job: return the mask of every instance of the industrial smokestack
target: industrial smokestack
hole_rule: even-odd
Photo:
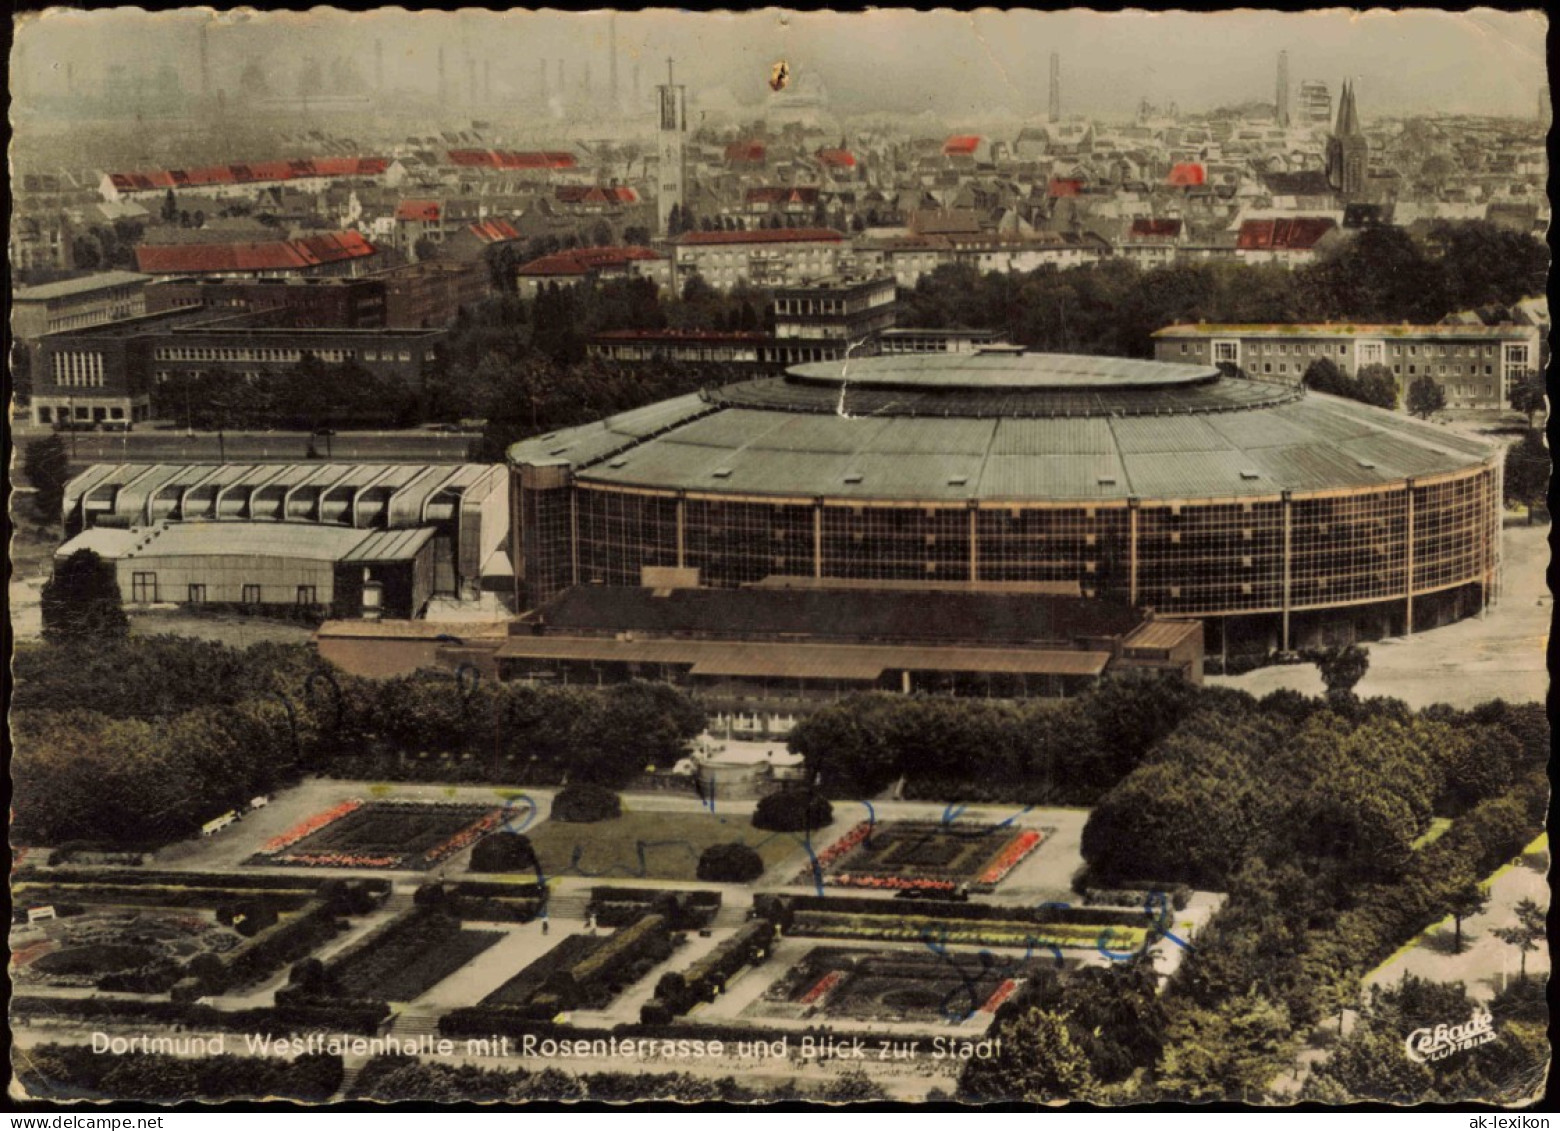
[[[443,45],[438,48],[437,60],[438,97],[441,105],[447,102],[448,92],[446,82],[445,53]]]
[[[204,104],[209,101],[211,93],[211,84],[208,49],[208,36],[206,23],[202,23],[198,30],[198,53],[200,77],[200,88],[201,99]]]
[[[619,106],[618,63],[616,37],[616,12],[609,14],[609,90],[610,108],[615,112]]]
[[[1278,125],[1287,128],[1290,124],[1290,92],[1288,50],[1280,50],[1278,58],[1278,64],[1275,119]]]
[[[476,62],[468,53],[466,60],[468,75],[468,82],[469,102],[475,104],[478,100],[478,88]]]
[[[491,60],[484,60],[483,65],[483,97],[485,101],[492,102],[492,65]]]
[[[1053,51],[1050,56],[1050,68],[1048,114],[1048,120],[1053,123],[1058,122],[1061,114],[1060,105],[1060,63],[1059,54]]]
[[[383,39],[375,39],[375,87],[376,93],[382,93],[384,84],[383,57]]]

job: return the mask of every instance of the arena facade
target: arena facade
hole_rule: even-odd
[[[1010,346],[960,356],[887,356],[795,366],[785,374],[708,390],[517,444],[510,449],[513,557],[520,608],[535,607],[574,585],[697,585],[732,589],[782,577],[1104,597],[1164,616],[1205,621],[1210,654],[1256,653],[1408,633],[1479,611],[1498,596],[1503,451],[1473,438],[1354,402],[1192,365],[1026,352]]]

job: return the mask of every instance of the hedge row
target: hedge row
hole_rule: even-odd
[[[254,873],[229,873],[215,874],[188,872],[94,869],[51,868],[23,867],[12,876],[13,885],[33,882],[55,884],[104,884],[115,887],[145,885],[188,888],[300,890],[313,891],[332,877],[321,875]],[[388,889],[388,880],[377,881]]]
[[[697,1003],[712,1001],[725,987],[730,978],[744,967],[762,960],[767,954],[776,934],[775,925],[768,920],[759,919],[749,923],[683,972],[667,972],[658,982],[654,998],[641,1009],[641,1021],[647,1025],[665,1024],[674,1017],[686,1013]]]
[[[373,1034],[390,1012],[385,1003],[370,1003],[373,1008],[343,1009],[284,1007],[227,1011],[196,1003],[115,998],[16,997],[11,998],[10,1009],[13,1017],[67,1017],[85,1020],[115,1020],[185,1026],[189,1029],[255,1033],[282,1036],[323,1028],[352,1033]]]
[[[262,980],[289,964],[307,955],[346,928],[347,924],[330,904],[319,903],[294,918],[267,931],[221,958],[224,966],[225,989],[239,988]]]
[[[708,891],[682,891],[667,889],[639,889],[599,886],[592,889],[589,912],[601,926],[620,927],[631,925],[648,912],[653,912],[666,918],[673,930],[695,930],[709,927],[721,907],[721,893]]]
[[[821,912],[948,920],[1024,922],[1042,925],[1064,925],[1142,927],[1150,922],[1140,902],[1133,908],[1034,905],[1030,907],[922,899],[913,901],[855,896],[816,896],[796,895],[767,899],[755,898],[755,909],[767,917],[780,916],[781,924],[789,924],[797,912]]]
[[[167,1102],[178,1100],[222,1100],[249,1097],[257,1099],[282,1098],[323,1103],[340,1088],[345,1072],[340,1055],[306,1053],[292,1060],[228,1054],[211,1057],[188,1057],[142,1052],[109,1054],[80,1045],[50,1044],[34,1048],[17,1075],[28,1095],[40,1099],[78,1100],[83,1098]]]
[[[99,885],[79,885],[64,887],[35,883],[30,883],[14,889],[13,898],[35,907],[84,900],[96,904],[109,903],[131,906],[214,908],[256,895],[255,889],[184,888],[149,886],[126,887]],[[265,892],[267,900],[278,910],[294,910],[307,904],[315,895],[309,890]]]
[[[440,1035],[449,1037],[508,1036],[516,1038],[527,1036],[564,1041],[625,1040],[634,1039],[719,1041],[725,1043],[788,1040],[790,1048],[796,1048],[807,1037],[820,1044],[828,1038],[839,1040],[840,1032],[826,1028],[790,1029],[768,1029],[755,1026],[677,1022],[666,1024],[626,1023],[610,1028],[592,1028],[525,1019],[506,1007],[475,1006],[455,1009],[443,1015],[439,1022]],[[895,1039],[907,1042],[920,1039],[927,1048],[934,1036],[948,1037],[947,1032],[931,1028],[923,1033],[895,1033]]]

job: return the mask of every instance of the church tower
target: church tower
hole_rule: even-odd
[[[1357,197],[1364,193],[1368,166],[1368,143],[1360,128],[1352,83],[1346,81],[1343,86],[1335,128],[1328,140],[1326,154],[1326,172],[1329,184],[1334,191],[1345,197]]]
[[[672,207],[684,205],[684,152],[686,125],[686,89],[673,81],[672,60],[668,59],[668,82],[659,87],[658,169],[657,180],[657,217],[660,233],[669,234],[669,223]]]

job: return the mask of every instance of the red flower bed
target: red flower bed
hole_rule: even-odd
[[[1011,979],[1003,981],[980,1008],[980,1012],[993,1013],[1010,997],[1017,987],[1017,982]]]
[[[866,840],[874,827],[871,822],[861,822],[839,839],[816,856],[816,864],[821,868],[827,867]]]
[[[401,864],[404,858],[399,856],[374,856],[345,853],[292,853],[275,857],[274,863],[313,867],[348,867],[381,868],[395,867]]]
[[[504,811],[496,810],[485,815],[424,855],[425,866],[430,866],[470,845],[484,834],[500,824],[504,819]]]
[[[1005,847],[982,872],[977,882],[983,885],[996,885],[1038,846],[1044,839],[1042,834],[1033,830],[1026,830]]]
[[[831,883],[841,886],[893,890],[919,889],[945,891],[953,891],[957,885],[951,880],[894,876],[843,874],[832,878]]]
[[[831,971],[826,974],[799,999],[799,1004],[806,1005],[813,1004],[833,990],[845,977],[845,971]]]
[[[346,816],[362,806],[363,802],[358,799],[350,799],[332,808],[313,815],[305,819],[286,832],[267,841],[263,851],[268,854],[277,853],[324,827]]]

